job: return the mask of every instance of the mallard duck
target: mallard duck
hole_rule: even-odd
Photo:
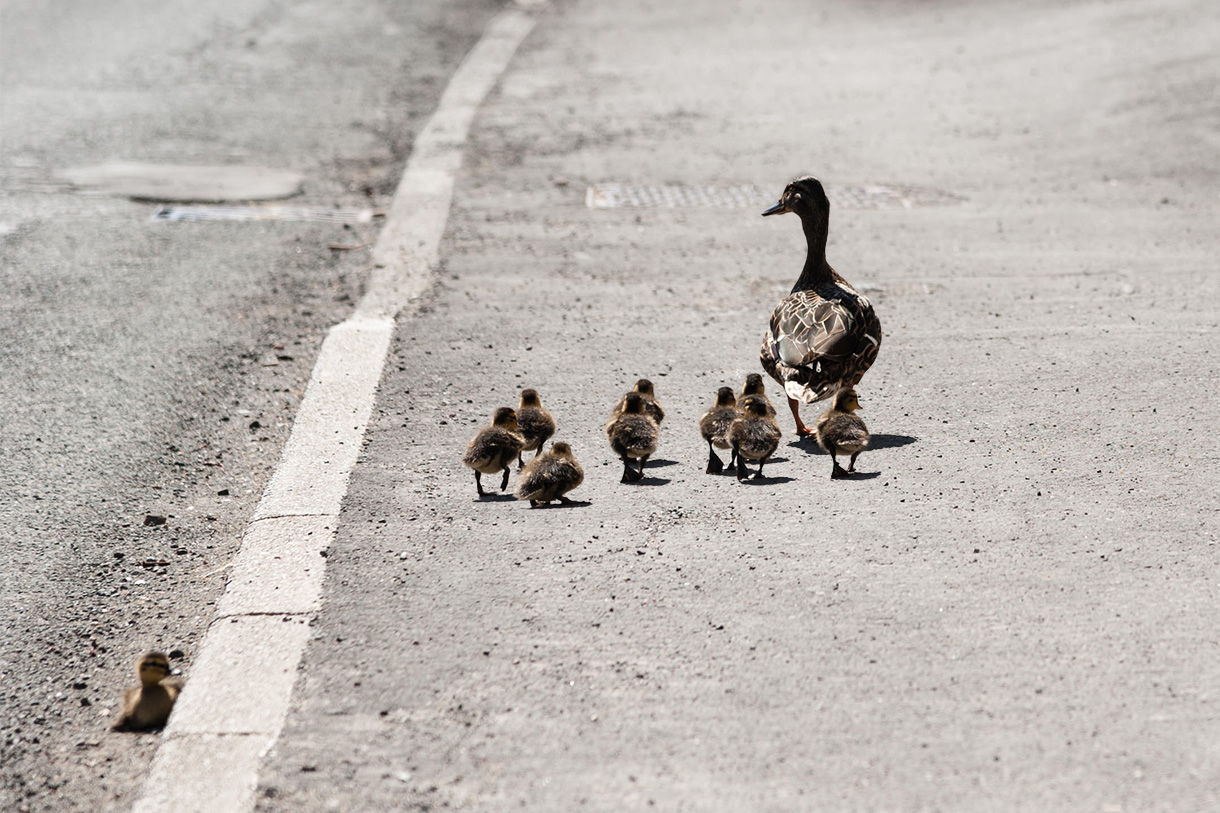
[[[754,475],[754,479],[761,479],[763,466],[777,448],[782,432],[774,419],[768,416],[764,402],[755,398],[745,403],[740,413],[730,426],[728,436],[736,462],[736,472],[739,480],[745,480],[748,473],[745,460],[754,460],[759,462],[759,469]]]
[[[111,728],[115,731],[145,731],[163,728],[167,721],[182,687],[181,681],[170,677],[170,662],[165,654],[156,651],[144,653],[136,663],[136,673],[141,685],[124,692],[122,708]]]
[[[766,394],[764,382],[762,376],[757,373],[750,373],[744,382],[739,400],[739,407],[749,399],[758,398],[766,405],[768,415],[774,419],[776,413],[775,408]]]
[[[644,466],[649,456],[654,453],[658,445],[659,429],[657,422],[645,410],[645,402],[641,392],[634,391],[627,393],[621,404],[622,410],[615,413],[605,427],[612,448],[623,460],[624,470],[621,482],[635,482],[642,479]],[[638,459],[638,469],[633,470],[630,463],[631,459]]]
[[[857,394],[854,389],[839,390],[831,408],[819,417],[816,423],[816,437],[820,446],[832,455],[832,479],[842,478],[855,471],[854,465],[857,455],[866,448],[870,441],[870,436],[864,421],[853,412],[860,408]],[[837,453],[851,454],[849,466],[845,471],[837,462]]]
[[[517,412],[518,431],[523,437],[525,442],[521,452],[536,450],[536,457],[541,454],[545,443],[554,433],[556,428],[555,421],[548,411],[541,404],[539,395],[535,389],[524,389],[520,394],[520,403]],[[518,459],[519,468],[524,465],[520,453]]]
[[[518,500],[530,500],[531,508],[547,504],[556,499],[563,505],[573,502],[563,495],[578,487],[583,481],[584,474],[583,469],[574,457],[570,445],[565,442],[555,442],[550,451],[535,456],[522,471],[515,493]]]
[[[763,368],[784,387],[799,436],[812,434],[799,417],[799,403],[812,403],[832,396],[841,389],[853,387],[876,359],[882,336],[879,321],[869,300],[845,281],[826,261],[829,202],[820,181],[812,177],[801,177],[788,184],[777,204],[761,213],[765,216],[794,212],[800,217],[807,242],[807,257],[802,271],[791,292],[774,310],[759,354]]]
[[[640,394],[644,402],[644,411],[660,426],[665,416],[665,412],[656,397],[653,383],[648,379],[640,378],[632,391]],[[619,414],[623,412],[627,396],[625,395],[615,407],[614,414]]]
[[[700,419],[699,427],[701,435],[708,444],[709,456],[706,474],[720,474],[724,468],[723,462],[715,452],[714,447],[725,449],[731,448],[727,435],[730,425],[738,416],[737,401],[732,389],[728,387],[719,387],[715,403]]]
[[[474,470],[477,490],[480,497],[487,496],[481,485],[481,474],[492,474],[503,471],[503,477],[500,487],[501,492],[507,488],[511,463],[518,458],[525,441],[519,432],[516,411],[507,407],[501,407],[494,412],[492,425],[481,429],[469,443],[463,457],[463,464]]]

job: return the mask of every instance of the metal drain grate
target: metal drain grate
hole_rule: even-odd
[[[368,223],[382,214],[371,209],[340,209],[315,207],[259,206],[168,206],[159,208],[150,220],[171,222],[188,221],[294,221],[340,223]]]
[[[694,187],[673,185],[653,186],[635,186],[607,183],[588,187],[586,194],[587,208],[765,208],[777,202],[778,193],[751,185]],[[946,193],[919,187],[875,184],[828,187],[826,191],[832,206],[851,209],[895,209],[960,203],[964,198]]]

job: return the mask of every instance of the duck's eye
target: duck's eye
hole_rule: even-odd
[[[794,203],[798,202],[802,200],[802,195],[798,192],[794,192],[792,196],[792,202]]]

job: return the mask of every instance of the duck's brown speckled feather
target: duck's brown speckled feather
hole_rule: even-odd
[[[807,403],[828,398],[840,389],[854,386],[876,359],[882,337],[880,324],[870,301],[840,278],[809,289],[795,291],[778,304],[772,314],[769,329],[760,348],[760,360],[765,371],[783,386],[787,394]]]

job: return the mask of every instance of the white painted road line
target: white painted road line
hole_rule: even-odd
[[[396,314],[431,283],[469,128],[477,109],[535,23],[533,14],[513,6],[496,16],[453,76],[432,118],[419,134],[373,254],[374,266],[368,289],[351,318],[328,331],[280,463],[260,501],[234,562],[232,575],[166,731],[135,809],[136,813],[236,812],[252,810],[262,758],[280,735],[309,633],[309,621],[319,609],[326,561],[324,554],[334,536],[350,474],[357,460],[392,336]]]

